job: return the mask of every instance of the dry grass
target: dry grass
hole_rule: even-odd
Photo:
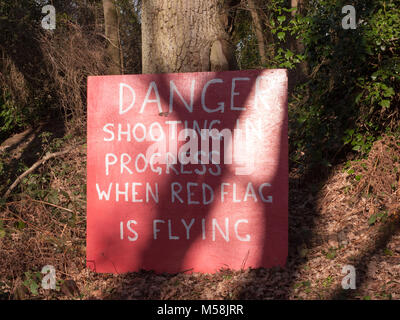
[[[98,30],[86,28],[84,29],[79,25],[69,21],[65,21],[57,32],[53,35],[47,33],[40,36],[39,41],[44,58],[44,60],[47,64],[47,70],[54,83],[53,91],[56,92],[60,110],[64,111],[64,119],[70,120],[67,125],[73,124],[84,129],[86,118],[86,93],[87,77],[97,75],[106,74],[107,66],[107,57],[103,38],[101,36],[101,29]],[[68,37],[64,36],[68,33]]]
[[[85,156],[85,148],[80,147],[41,166],[38,171],[32,174],[21,183],[19,194],[14,194],[14,199],[3,204],[0,213],[1,228],[4,232],[0,238],[0,265],[1,281],[7,284],[7,288],[3,288],[3,293],[13,293],[21,282],[26,280],[26,272],[40,272],[42,267],[46,265],[53,265],[56,269],[61,280],[71,278],[71,274],[86,267],[84,263],[86,229],[85,198],[84,182],[86,175]],[[75,142],[69,140],[70,145]]]
[[[0,76],[0,88],[3,93],[7,92],[11,95],[11,99],[19,105],[24,105],[27,103],[29,95],[29,91],[27,83],[22,73],[18,69],[14,62],[9,56],[5,55],[4,51],[1,49],[1,60],[0,67],[1,65]],[[6,101],[5,97],[2,98]]]
[[[372,214],[378,210],[386,209],[389,215],[399,213],[400,207],[400,142],[392,136],[385,136],[380,140],[375,142],[369,154],[368,158],[355,164],[354,166],[355,174],[360,179],[354,191],[360,194],[374,195],[370,208]]]

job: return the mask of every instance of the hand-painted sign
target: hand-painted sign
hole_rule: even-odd
[[[95,271],[121,273],[143,269],[161,272],[176,272],[188,270],[202,272],[215,272],[222,268],[270,267],[285,264],[288,244],[288,152],[287,129],[287,70],[258,70],[173,74],[154,74],[88,77],[87,223],[87,265]]]

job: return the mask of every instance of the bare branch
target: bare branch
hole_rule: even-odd
[[[32,172],[42,164],[46,162],[48,160],[65,154],[69,152],[75,148],[69,148],[69,149],[62,151],[49,154],[48,154],[44,157],[36,162],[27,170],[18,177],[4,194],[3,199],[7,199],[14,188],[20,183],[22,179]]]

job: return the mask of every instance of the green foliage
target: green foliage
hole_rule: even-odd
[[[327,288],[331,286],[333,282],[333,278],[332,276],[328,276],[327,278],[323,280],[322,285],[323,287]]]
[[[290,14],[297,9],[293,8],[289,9],[286,7],[287,3],[285,0],[275,0],[270,2],[269,3],[268,11],[269,13],[269,22],[270,28],[269,32],[273,35],[273,43],[274,49],[269,51],[274,53],[270,60],[269,64],[265,67],[272,68],[286,68],[290,70],[295,68],[297,64],[301,63],[305,59],[305,55],[301,52],[296,52],[292,44],[301,37],[301,33],[304,27],[304,18],[300,15],[296,13],[293,17]]]
[[[11,100],[8,94],[4,99],[0,98],[0,136],[6,134],[11,131],[21,126],[23,122],[24,116],[12,103],[12,98]]]
[[[349,129],[345,131],[345,134],[343,138],[343,145],[347,145],[350,144],[352,148],[353,151],[361,152],[363,154],[367,154],[370,150],[372,146],[373,142],[377,140],[377,137],[375,137],[367,132],[363,134],[359,132],[355,134],[355,129]]]
[[[304,281],[294,284],[294,289],[300,289],[300,288],[304,290],[304,292],[309,293],[311,292],[311,283],[308,279],[307,281]]]
[[[24,127],[27,122],[27,110],[22,108],[17,107],[14,100],[10,96],[8,92],[3,92],[3,96],[0,96],[0,140],[1,140],[7,137],[12,133]],[[2,164],[0,164],[0,173],[2,170]]]
[[[384,222],[386,221],[388,216],[387,213],[388,212],[383,211],[376,214],[371,215],[368,221],[369,226],[370,225],[373,225],[378,222]]]
[[[384,254],[388,256],[393,256],[394,255],[393,251],[388,248],[385,248],[384,250]]]
[[[305,48],[305,56],[310,71],[309,80],[297,88],[289,110],[289,118],[291,122],[289,135],[296,138],[291,140],[292,160],[298,163],[309,164],[311,168],[329,166],[344,152],[351,151],[363,156],[369,152],[374,141],[380,138],[381,134],[399,131],[400,111],[400,48],[399,44],[400,20],[400,8],[395,0],[363,1],[354,1],[358,23],[356,29],[343,30],[341,23],[343,16],[341,9],[346,3],[338,1],[310,1],[307,14],[298,20],[303,27],[302,37]]]
[[[0,220],[0,239],[5,237],[6,235],[6,231],[4,227],[3,222],[4,221]]]
[[[336,258],[337,254],[337,249],[335,248],[329,248],[328,252],[325,253],[326,258],[330,260],[334,260]]]
[[[32,272],[28,271],[26,272],[25,273],[25,279],[23,283],[26,288],[28,288],[32,295],[35,296],[38,294],[38,289],[39,289],[42,278],[42,274],[39,272]]]
[[[303,19],[300,15],[290,16],[291,12],[296,9],[291,9],[287,8],[288,3],[284,0],[272,0],[270,1],[263,1],[263,4],[258,8],[260,13],[265,21],[266,27],[263,31],[266,42],[266,64],[262,65],[257,46],[257,40],[251,16],[248,10],[242,10],[238,12],[235,24],[235,32],[233,39],[236,44],[238,61],[241,69],[248,69],[264,67],[265,68],[281,68],[294,69],[296,65],[303,61],[306,57],[300,52],[296,52],[291,48],[290,43],[301,36]]]

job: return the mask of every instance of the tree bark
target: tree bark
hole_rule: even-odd
[[[307,79],[308,69],[307,63],[304,61],[297,65],[295,69],[290,71],[289,76],[289,92],[292,92],[296,85],[303,82]],[[296,54],[300,53],[304,51],[304,45],[301,40],[294,37],[290,35],[288,43],[290,50]],[[291,8],[298,8],[290,13],[293,18],[296,14],[302,14],[304,10],[304,0],[291,0]]]
[[[177,0],[173,1],[167,0],[144,0],[142,4],[142,73],[192,72],[205,71],[218,71],[236,69],[233,46],[229,43],[229,36],[226,31],[226,6],[223,0]]]
[[[300,9],[299,5],[301,5],[301,0],[300,1],[298,0],[291,0],[291,8],[297,8],[296,11],[292,11],[291,14],[293,16],[295,16],[296,13],[299,13]]]
[[[120,74],[122,64],[120,52],[119,33],[118,17],[115,5],[114,0],[103,0],[104,17],[105,25],[105,36],[108,42],[107,47],[107,52],[110,59],[110,65],[108,69],[108,74]]]
[[[265,66],[267,61],[266,55],[265,44],[264,33],[263,29],[263,24],[258,12],[258,5],[257,0],[246,0],[248,1],[248,5],[252,18],[258,45],[258,50],[261,62],[262,65]]]

